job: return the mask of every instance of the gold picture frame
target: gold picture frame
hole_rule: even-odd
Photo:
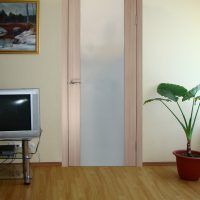
[[[0,54],[39,54],[39,0],[0,0]]]

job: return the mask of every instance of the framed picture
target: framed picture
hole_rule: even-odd
[[[28,53],[26,54],[33,53],[39,53],[39,0],[0,0],[0,54],[19,53],[20,54]]]

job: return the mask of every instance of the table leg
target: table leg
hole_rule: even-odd
[[[24,140],[22,141],[23,159],[23,170],[24,184],[30,184],[31,180],[30,175],[30,160],[29,153],[28,140]]]

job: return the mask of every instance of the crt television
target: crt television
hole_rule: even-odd
[[[39,100],[39,89],[4,89],[0,91],[0,140],[4,140],[8,139],[12,140],[27,140],[40,135],[40,123]]]

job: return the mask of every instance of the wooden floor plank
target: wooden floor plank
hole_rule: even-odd
[[[32,166],[33,176],[31,186],[23,185],[23,180],[0,180],[0,200],[130,200],[189,200],[200,200],[200,181],[193,182],[180,180],[177,174],[176,167],[174,166],[146,166],[142,168],[128,167],[75,167],[63,168],[59,166],[50,166],[48,167]]]

